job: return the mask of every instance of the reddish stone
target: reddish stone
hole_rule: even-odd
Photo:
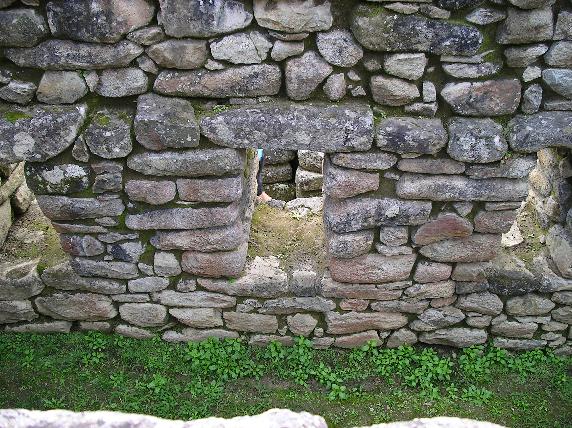
[[[357,283],[383,283],[387,282],[400,281],[408,279],[416,259],[416,254],[396,256],[385,256],[377,254],[366,254],[366,255],[351,259],[340,259],[332,258],[330,261],[330,272],[333,279],[340,282]]]
[[[477,214],[474,220],[476,232],[491,233],[504,233],[508,232],[516,219],[518,210],[503,210],[501,211],[482,211]]]
[[[447,213],[441,215],[435,219],[428,222],[421,226],[413,236],[413,242],[417,245],[426,245],[446,239],[458,237],[465,237],[471,235],[473,227],[469,220],[452,213]]]
[[[349,311],[363,311],[367,308],[369,303],[367,300],[359,299],[345,299],[340,302],[340,307],[342,310]]]

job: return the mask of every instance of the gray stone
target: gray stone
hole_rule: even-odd
[[[323,168],[324,154],[323,152],[310,151],[306,150],[298,150],[298,156],[299,166],[304,169],[318,173],[322,173]]]
[[[142,328],[126,325],[120,324],[115,327],[114,332],[120,335],[131,338],[142,340],[150,339],[156,336],[151,332]]]
[[[22,321],[31,321],[39,317],[38,315],[34,310],[30,301],[26,300],[13,300],[11,301],[0,301],[0,324],[16,323]]]
[[[105,108],[97,111],[92,117],[89,125],[84,132],[83,136],[87,145],[92,153],[103,158],[108,159],[121,158],[127,156],[133,148],[131,130],[132,113],[124,110],[112,109]]]
[[[239,151],[231,149],[196,149],[198,150],[174,151],[164,151],[156,153],[145,152],[131,155],[127,160],[127,166],[131,169],[146,175],[163,176],[192,177],[201,176],[218,176],[228,174],[233,174],[242,173],[244,165],[244,157]]]
[[[190,251],[183,253],[181,264],[183,271],[195,275],[213,278],[228,277],[234,278],[240,275],[246,262],[247,252],[247,243],[243,243],[237,249],[229,251],[221,252],[206,253]]]
[[[521,109],[523,113],[528,114],[533,114],[539,111],[542,100],[543,92],[542,87],[538,84],[533,84],[524,91],[521,105]]]
[[[529,66],[523,71],[522,76],[522,80],[525,82],[529,82],[538,79],[542,76],[542,69],[538,66]]]
[[[104,70],[100,73],[98,83],[94,91],[102,96],[115,98],[120,97],[124,97],[141,94],[147,91],[148,83],[147,75],[139,68],[132,67],[130,68],[124,68]]]
[[[511,114],[515,112],[519,105],[521,96],[521,85],[519,80],[513,79],[498,79],[479,82],[469,82],[447,83],[440,93],[447,104],[450,106],[454,113],[467,116],[497,116]]]
[[[544,69],[542,72],[542,78],[544,83],[549,86],[552,90],[558,94],[570,99],[572,98],[572,70],[566,69],[553,69]]]
[[[207,2],[198,2],[190,0],[160,0],[160,6],[161,10],[159,22],[163,27],[167,35],[179,38],[184,37],[193,37],[206,38],[221,34],[230,33],[248,26],[252,21],[253,16],[251,7],[248,3],[240,0],[211,0]]]
[[[54,37],[65,39],[70,39],[88,42],[94,42],[113,43],[121,40],[124,35],[137,28],[147,25],[154,16],[155,8],[153,2],[148,0],[90,0],[82,2],[74,2],[70,3],[64,0],[52,0],[47,3],[46,8],[50,29]]]
[[[288,33],[298,33],[322,31],[328,30],[332,25],[333,19],[329,0],[323,1],[311,0],[302,2],[298,1],[285,3],[278,2],[274,2],[270,0],[254,0],[254,15],[258,25],[274,30],[281,31]]]
[[[167,306],[174,307],[208,308],[231,308],[236,306],[236,299],[237,298],[220,294],[201,291],[195,291],[191,293],[178,292],[171,290],[164,290],[157,293],[153,293],[153,301]]]
[[[62,249],[69,254],[76,256],[90,257],[102,254],[105,250],[105,246],[99,241],[93,237],[88,235],[80,236],[82,235],[60,235],[60,241]]]
[[[222,327],[223,325],[222,314],[221,309],[213,308],[169,308],[169,313],[181,323],[191,327],[200,328]]]
[[[391,348],[396,348],[402,346],[409,346],[417,343],[417,335],[409,329],[403,328],[392,333],[388,339],[386,343],[386,347]]]
[[[563,147],[568,148],[572,147],[572,133],[570,132],[572,120],[572,112],[543,112],[531,115],[518,115],[509,122],[508,127],[508,141],[512,149],[516,151],[529,153],[536,152],[547,147]]]
[[[399,77],[410,80],[417,80],[423,76],[427,62],[427,58],[425,54],[414,54],[405,53],[401,54],[394,54],[386,56],[384,60],[384,68],[387,73]]]
[[[409,276],[411,272],[416,259],[416,255],[385,256],[378,254],[367,254],[356,258],[348,259],[342,259],[332,258],[329,265],[331,277],[336,281],[350,283],[382,283],[406,280]]]
[[[430,259],[440,262],[470,262],[487,261],[495,257],[500,248],[500,236],[492,234],[476,234],[462,238],[456,238],[444,240],[422,247],[419,253]]]
[[[0,88],[0,99],[13,103],[24,105],[29,104],[32,100],[36,91],[36,85],[30,82],[26,82],[15,80],[11,80],[7,85]]]
[[[153,205],[159,205],[167,203],[173,200],[176,195],[176,186],[174,182],[166,181],[128,180],[125,185],[125,191],[131,200],[134,201],[144,202]]]
[[[116,261],[101,261],[88,258],[74,257],[70,262],[73,269],[81,276],[110,278],[113,279],[132,279],[137,277],[139,273],[136,264]]]
[[[344,348],[355,348],[360,347],[372,342],[377,346],[381,345],[383,342],[380,340],[378,332],[374,330],[370,330],[364,332],[338,337],[336,337],[334,344],[335,347]]]
[[[165,278],[157,277],[144,277],[128,281],[129,291],[133,293],[139,293],[154,292],[159,291],[165,289],[169,286],[169,280]]]
[[[238,333],[221,329],[202,329],[186,328],[179,332],[170,330],[165,332],[162,336],[162,339],[168,342],[200,342],[212,338],[217,338],[221,340],[226,339],[236,339],[239,337]]]
[[[211,42],[210,46],[211,54],[214,59],[227,61],[234,64],[258,64],[265,60],[272,45],[267,38],[257,31],[252,31],[247,33],[238,33],[226,36],[219,40]]]
[[[430,119],[398,117],[381,120],[378,125],[376,135],[376,145],[383,150],[400,153],[416,153],[435,154],[447,144],[447,133],[442,124],[440,119]]]
[[[340,233],[350,232],[377,227],[383,225],[391,226],[424,224],[428,219],[431,209],[431,202],[407,201],[387,198],[381,199],[366,197],[358,197],[341,200],[327,199],[324,214],[324,219],[327,226],[335,232]]]
[[[346,95],[347,91],[347,87],[344,75],[343,73],[337,73],[329,76],[326,82],[323,86],[323,90],[329,100],[334,101],[338,101],[342,99]]]
[[[5,57],[21,67],[39,68],[46,70],[66,70],[75,69],[92,70],[126,66],[143,52],[143,48],[129,41],[122,41],[115,44],[106,44],[82,43],[65,40],[50,39],[32,48],[15,48],[5,49]]]
[[[414,278],[413,276],[414,281],[421,283],[436,282],[446,281],[451,275],[452,270],[452,266],[448,264],[431,262],[426,261],[422,261],[417,264],[415,271]]]
[[[442,66],[445,73],[452,77],[460,79],[473,79],[495,75],[502,69],[502,65],[498,63],[485,62],[480,64],[467,64],[457,63],[443,64]]]
[[[554,320],[562,322],[567,324],[572,325],[572,306],[563,306],[559,308],[552,311],[552,316]]]
[[[572,291],[564,291],[560,292],[554,293],[551,299],[553,301],[556,303],[566,305],[572,305]]]
[[[28,8],[15,8],[13,9],[0,11],[0,47],[30,47],[34,46],[49,35],[48,27],[43,16],[39,11]]]
[[[505,310],[508,315],[527,316],[531,315],[535,316],[547,314],[556,306],[550,299],[534,294],[526,294],[526,295],[509,298],[506,302],[506,306]]]
[[[287,317],[287,323],[290,331],[295,335],[309,336],[314,330],[317,324],[317,319],[313,316],[309,314],[296,314]]]
[[[274,44],[271,53],[271,58],[275,61],[281,61],[289,57],[298,55],[304,52],[304,42],[291,42],[278,40],[274,42]]]
[[[160,26],[150,26],[138,29],[131,32],[127,35],[127,39],[135,43],[143,45],[152,45],[163,41],[166,37],[163,30]]]
[[[572,236],[567,230],[560,225],[556,224],[551,227],[546,238],[546,244],[550,252],[551,257],[562,276],[568,279],[572,279]]]
[[[392,13],[373,5],[362,4],[355,8],[351,20],[351,28],[354,35],[365,48],[375,51],[404,52],[412,51],[425,52],[441,55],[471,55],[476,53],[483,41],[483,37],[477,29],[471,26],[454,24],[443,21],[430,19],[415,15],[405,15]]]
[[[417,314],[421,313],[429,307],[429,300],[412,298],[413,299],[403,299],[388,301],[379,301],[371,303],[371,309],[376,311],[385,312],[400,312]]]
[[[439,330],[431,332],[423,332],[419,337],[419,341],[425,343],[443,345],[462,348],[485,343],[488,337],[487,333],[484,330],[459,327],[457,328],[452,328]]]
[[[373,246],[374,236],[374,231],[370,229],[356,232],[338,234],[331,232],[328,234],[327,245],[328,254],[333,257],[338,258],[352,258],[360,256],[369,252]]]
[[[497,32],[496,41],[501,44],[522,44],[548,40],[552,39],[554,26],[553,21],[553,13],[551,7],[541,9],[537,9],[529,11],[520,10],[515,8],[508,8],[508,16],[499,26]]]
[[[26,178],[30,187],[35,193],[42,194],[48,193],[51,194],[69,194],[83,191],[88,189],[91,183],[91,178],[92,174],[88,166],[72,164],[60,164],[54,165],[39,163],[26,163]]]
[[[252,314],[236,312],[226,312],[222,315],[225,321],[226,327],[232,330],[236,330],[246,332],[269,333],[275,333],[278,328],[278,324],[277,317],[275,316],[259,314]]]
[[[308,99],[321,83],[332,73],[333,69],[326,61],[313,51],[308,51],[300,57],[290,59],[286,62],[285,73],[286,90],[289,97],[295,100],[303,100]]]
[[[502,159],[508,150],[508,145],[503,135],[503,127],[490,119],[482,119],[452,118],[449,123],[449,141],[447,151],[450,156],[458,161],[476,163],[486,163],[496,161]]]
[[[521,46],[523,47],[517,46],[509,47],[504,50],[504,54],[506,58],[506,62],[509,67],[515,67],[524,68],[535,62],[537,58],[538,58],[547,52],[548,48],[547,44],[531,44],[533,45]]]
[[[164,97],[153,94],[146,94],[138,97],[137,112],[134,122],[135,135],[138,142],[145,147],[151,150],[162,150],[166,148],[185,148],[198,146],[200,136],[199,127],[195,117],[193,106],[188,100]]]
[[[226,178],[192,179],[181,179],[177,180],[177,187],[179,198],[184,201],[199,202],[233,202],[241,198],[243,189],[241,177],[224,177]]]
[[[150,59],[147,55],[140,55],[136,60],[137,64],[142,71],[156,75],[159,73],[159,68],[155,63],[154,61]]]
[[[464,164],[448,158],[441,158],[437,159],[430,157],[422,157],[424,158],[406,159],[401,159],[396,167],[401,171],[428,174],[462,174],[465,170],[465,166]]]
[[[345,67],[353,67],[363,56],[363,50],[348,30],[342,29],[337,29],[326,32],[321,32],[316,35],[316,42],[318,50],[324,59],[334,66]]]
[[[572,41],[560,41],[552,44],[550,48],[544,57],[547,64],[554,67],[572,67]]]
[[[389,153],[379,152],[370,152],[364,153],[336,153],[331,155],[330,158],[333,164],[347,168],[370,170],[368,171],[385,170],[391,168],[397,161],[397,156]]]
[[[515,222],[517,214],[517,210],[502,210],[498,211],[480,211],[476,216],[474,220],[476,232],[489,233],[507,233]]]
[[[558,15],[553,39],[556,40],[568,39],[568,40],[572,39],[572,12],[564,10],[561,10]]]
[[[262,179],[263,183],[268,184],[278,183],[291,181],[293,173],[292,165],[288,164],[267,165],[261,172]],[[301,172],[300,168],[297,172]]]
[[[292,314],[300,312],[327,312],[332,310],[336,307],[335,303],[331,300],[324,299],[323,297],[294,297],[290,298],[281,298],[265,301],[261,308],[259,310],[260,313],[271,314]]]
[[[467,21],[479,25],[486,25],[501,21],[506,18],[506,12],[498,9],[490,8],[485,8],[484,7],[475,9],[468,14],[465,18]]]
[[[277,95],[281,86],[281,70],[276,64],[258,64],[232,67],[223,70],[211,71],[203,69],[190,71],[180,71],[166,70],[161,72],[155,81],[154,91],[161,94],[191,97],[216,98],[265,96]]]
[[[407,323],[407,319],[404,315],[397,313],[381,313],[370,313],[350,312],[342,314],[334,312],[327,312],[325,316],[327,327],[327,333],[332,334],[347,334],[356,333],[373,329],[376,330],[395,330],[405,326]]]
[[[44,288],[44,286],[37,272],[37,260],[35,261],[12,264],[8,264],[1,267],[0,278],[0,300],[24,300],[40,294]]]
[[[361,105],[336,106],[338,105],[281,103],[250,106],[229,110],[212,116],[204,117],[201,121],[201,133],[214,143],[222,146],[246,148],[253,147],[276,149],[301,149],[326,152],[352,151],[356,150],[363,151],[370,149],[373,138],[373,115],[368,106]]]
[[[46,71],[43,75],[38,87],[36,95],[38,101],[49,104],[72,104],[87,94],[88,89],[84,79],[78,72],[70,71]]]
[[[111,298],[99,294],[83,293],[72,294],[66,293],[55,293],[49,296],[39,297],[35,300],[36,307],[40,313],[51,317],[57,319],[72,321],[78,320],[87,321],[99,321],[113,318],[117,315],[117,311],[113,305]]]
[[[401,106],[407,104],[420,97],[420,93],[418,87],[413,83],[397,78],[378,75],[372,77],[370,81],[370,86],[373,98],[378,104],[390,106]]]
[[[295,296],[304,297],[311,297],[316,296],[317,292],[317,273],[313,271],[307,270],[296,270],[292,272],[292,277],[290,282],[289,289]]]
[[[107,246],[107,252],[116,260],[124,261],[129,262],[139,262],[140,258],[145,251],[145,247],[138,240],[137,242],[133,242],[115,243]]]
[[[488,179],[472,179],[461,176],[441,175],[428,175],[405,173],[399,179],[397,183],[396,192],[399,197],[407,199],[424,199],[446,201],[520,201],[525,199],[528,193],[528,184],[526,180],[517,180],[500,178]]]
[[[380,182],[378,173],[367,172],[351,169],[341,168],[331,164],[328,159],[324,164],[324,180],[323,193],[328,196],[340,199],[359,195],[365,193],[375,191],[379,188]]]
[[[194,69],[202,67],[206,63],[208,55],[208,50],[206,41],[188,39],[176,40],[171,39],[153,45],[146,49],[146,52],[151,59],[160,66],[164,68],[185,69]]]
[[[383,227],[383,225],[380,229],[379,238],[380,242],[386,245],[391,246],[399,246],[403,245],[407,243],[409,239],[409,234],[408,227],[404,226],[395,226]]]
[[[506,321],[493,325],[490,332],[494,335],[516,338],[526,338],[531,339],[538,328],[538,325],[535,323],[523,323]]]
[[[455,283],[452,281],[444,281],[438,282],[420,284],[416,284],[406,289],[405,293],[408,297],[418,299],[431,299],[448,298],[454,295],[455,291]]]
[[[235,223],[229,226],[220,227],[178,231],[157,231],[157,234],[151,238],[152,245],[163,250],[189,250],[209,252],[216,251],[226,251],[234,249],[247,240],[244,229],[239,223]]]
[[[555,3],[555,0],[508,0],[512,5],[516,6],[521,9],[536,9],[551,6]]]
[[[459,309],[449,306],[439,308],[429,308],[417,317],[430,329],[422,331],[428,331],[446,327],[459,323],[465,319],[464,313]]]
[[[181,267],[177,258],[174,253],[160,251],[155,253],[154,258],[154,272],[159,276],[165,277],[176,276],[181,273]]]
[[[477,293],[466,294],[459,296],[455,305],[458,308],[466,312],[474,312],[485,315],[499,315],[503,309],[503,303],[497,295],[489,292],[479,292]]]
[[[529,350],[540,348],[544,347],[547,344],[546,340],[532,339],[512,339],[497,337],[493,337],[493,345],[498,348],[504,349],[524,351]]]
[[[164,306],[150,303],[126,303],[119,306],[119,312],[122,319],[137,326],[144,327],[155,327],[164,325],[167,320],[167,310]]]
[[[25,333],[43,334],[58,333],[69,333],[72,326],[72,322],[62,321],[53,321],[51,322],[37,323],[31,324],[27,324],[15,326],[7,326],[5,330],[6,332]]]
[[[123,202],[119,199],[87,198],[71,198],[60,196],[37,195],[37,200],[42,211],[49,219],[54,221],[63,220],[74,220],[94,218],[106,216],[118,216],[122,214],[125,208]]]

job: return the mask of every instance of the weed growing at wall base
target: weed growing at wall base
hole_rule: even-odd
[[[37,336],[39,335],[0,334],[0,406],[43,409],[64,408],[77,411],[102,409],[151,414],[166,418],[187,419],[214,415],[227,417],[260,412],[272,407],[285,407],[324,415],[332,426],[353,426],[425,416],[448,415],[484,419],[513,427],[534,427],[539,426],[570,427],[572,420],[572,359],[540,350],[515,354],[490,346],[478,346],[454,352],[421,347],[378,348],[372,343],[351,351],[313,349],[309,340],[299,337],[294,347],[285,347],[275,342],[264,348],[253,348],[238,340],[209,340],[199,343],[171,344],[156,340],[141,341],[96,333]]]

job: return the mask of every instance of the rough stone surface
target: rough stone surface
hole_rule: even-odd
[[[343,314],[339,314],[335,312],[328,312],[325,316],[327,327],[327,332],[331,334],[346,334],[357,333],[373,329],[378,330],[393,330],[403,327],[407,322],[407,318],[401,314],[388,312],[370,313],[350,312]]]
[[[515,79],[499,79],[480,82],[471,82],[447,83],[441,91],[441,95],[445,101],[456,114],[467,116],[499,116],[514,113],[519,106],[521,95],[521,85],[519,81]]]
[[[499,315],[503,309],[503,304],[498,296],[489,292],[482,292],[480,293],[473,293],[459,296],[455,305],[458,308],[467,312],[474,312],[485,315]]]
[[[316,42],[318,50],[324,59],[332,65],[342,67],[353,67],[363,56],[363,49],[355,40],[352,35],[348,30],[343,30],[337,29],[331,31],[318,33],[316,37]]]
[[[226,36],[221,39],[210,44],[211,53],[214,59],[227,61],[234,64],[259,64],[267,58],[268,51],[273,45],[259,31],[252,31],[247,33],[239,33]],[[205,60],[206,58],[206,50],[205,52]]]
[[[154,327],[164,325],[167,319],[167,310],[164,306],[150,303],[127,303],[120,305],[119,312],[122,319],[137,326],[144,327]]]
[[[421,333],[419,337],[419,341],[424,343],[450,346],[457,347],[467,347],[479,344],[482,344],[486,342],[488,336],[486,332],[482,330],[476,329],[457,327],[459,328],[453,328],[438,330],[437,331]]]
[[[416,259],[416,255],[390,256],[384,256],[376,254],[368,254],[352,259],[338,259],[334,258],[330,260],[330,272],[334,280],[342,282],[355,283],[380,283],[406,280],[410,274]]]
[[[303,100],[308,99],[321,83],[332,73],[333,69],[327,62],[316,53],[312,51],[308,51],[300,57],[289,59],[286,64],[285,69],[286,90],[289,97],[294,100]]]
[[[420,249],[420,253],[426,257],[439,262],[470,262],[487,261],[495,257],[500,248],[500,237],[493,234],[475,234],[467,237],[443,240],[424,246]]]
[[[435,219],[424,224],[417,230],[412,239],[413,243],[420,246],[431,244],[445,239],[466,237],[472,234],[473,228],[471,222],[453,213],[447,213],[441,215]]]
[[[421,96],[418,87],[414,84],[402,79],[392,77],[388,77],[381,75],[371,77],[370,84],[373,98],[378,104],[390,106],[402,106],[411,102]]]
[[[521,316],[535,316],[547,314],[555,307],[555,304],[547,298],[534,294],[526,294],[528,295],[513,297],[507,300],[505,309],[507,314]]]
[[[99,321],[113,318],[117,315],[117,311],[114,307],[110,298],[102,295],[86,293],[71,294],[67,293],[56,293],[50,296],[38,297],[35,301],[36,307],[40,313],[56,319],[69,320]]]
[[[550,7],[541,9],[536,9],[529,11],[520,10],[515,8],[508,8],[508,16],[500,25],[497,31],[496,39],[499,44],[521,44],[549,40],[553,37],[553,13]]]
[[[46,71],[43,75],[38,87],[36,94],[38,101],[49,104],[71,104],[77,101],[87,94],[88,89],[84,79],[79,73],[71,71]]]
[[[439,119],[431,119],[409,118],[404,117],[400,118],[391,118],[382,120],[377,127],[376,138],[376,145],[383,150],[401,153],[420,153],[433,154],[437,152],[445,146],[447,142],[447,133]]]
[[[570,132],[572,120],[572,112],[563,112],[555,111],[553,112],[542,112],[530,115],[518,115],[508,123],[508,141],[511,148],[516,151],[530,153],[536,152],[545,147],[559,147],[572,148],[572,132]]]
[[[254,0],[254,15],[258,24],[269,29],[289,33],[298,33],[322,31],[328,30],[332,25],[333,17],[332,17],[330,1],[324,1],[310,0],[302,2],[298,1],[286,3],[276,3],[269,0]]]
[[[452,158],[462,162],[483,163],[488,163],[502,159],[508,149],[508,145],[503,135],[503,131],[502,126],[490,119],[482,119],[454,118],[448,123],[449,136],[449,141],[447,151]]]
[[[196,69],[202,67],[206,63],[208,55],[207,43],[204,41],[189,39],[181,40],[167,40],[153,45],[146,49],[146,53],[155,63],[164,68],[185,69]]]
[[[31,47],[37,44],[49,34],[48,27],[43,16],[39,11],[32,9],[17,8],[3,11],[0,11],[0,47]]]
[[[103,109],[96,112],[83,134],[85,141],[91,152],[103,158],[108,159],[121,158],[127,156],[131,151],[133,147],[131,132],[131,123],[132,117],[130,113],[123,110],[113,109]]]

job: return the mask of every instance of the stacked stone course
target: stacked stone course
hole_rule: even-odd
[[[6,268],[0,278],[0,321],[5,331],[37,331],[102,330],[142,338],[160,334],[165,341],[247,336],[252,344],[291,343],[295,334],[309,336],[316,347],[355,347],[371,339],[389,347],[417,343],[464,347],[488,341],[507,349],[550,347],[565,355],[572,352],[572,242],[570,216],[569,150],[572,146],[572,44],[569,1],[509,2],[415,2],[236,0],[89,1],[69,7],[66,2],[53,0],[31,8],[16,1],[0,2],[0,156],[4,163],[26,162],[26,179],[72,260],[39,273],[31,263]],[[310,272],[284,272],[276,258],[254,258],[245,267],[258,164],[254,148],[264,148],[270,157],[264,176],[293,174],[290,162],[298,150],[297,188],[303,193],[323,187],[329,269],[323,277]],[[531,267],[500,253],[502,233],[509,231],[528,192],[530,172],[534,199],[543,227],[551,227],[546,239],[548,252],[537,255]],[[323,154],[323,182],[310,189],[302,187],[318,177]]]

